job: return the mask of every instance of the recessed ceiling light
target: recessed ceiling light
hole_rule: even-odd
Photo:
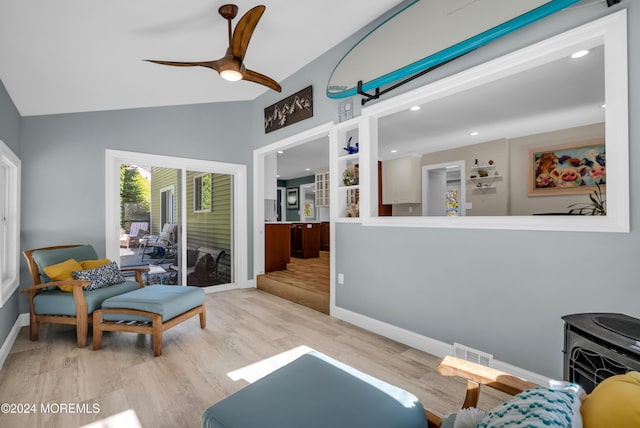
[[[418,111],[422,108],[421,107],[416,105],[417,106],[413,106],[409,109],[412,111]]]
[[[575,59],[583,57],[589,54],[589,50],[581,50],[572,54],[570,58]]]
[[[475,131],[469,133],[470,136],[474,136],[479,135],[479,132]]]
[[[277,152],[278,154],[282,154],[285,152],[282,150],[278,150]]]
[[[606,104],[602,104],[601,106],[602,108],[606,108]]]
[[[278,174],[277,173],[276,178],[280,178],[280,175]]]
[[[309,171],[312,169],[308,168],[305,168],[305,171]]]
[[[391,148],[390,153],[397,153],[397,150],[396,149],[392,149]]]

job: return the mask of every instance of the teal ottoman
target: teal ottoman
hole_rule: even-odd
[[[395,428],[426,428],[428,424],[422,404],[413,394],[357,370],[316,351],[312,351],[249,385],[205,410],[201,418],[201,428]]]
[[[204,290],[198,287],[152,285],[106,299],[100,309],[93,312],[93,350],[101,349],[102,335],[104,331],[128,332],[152,335],[154,355],[159,356],[162,352],[162,335],[164,331],[192,317],[199,315],[201,328],[206,328],[206,315],[204,299],[205,294]]]

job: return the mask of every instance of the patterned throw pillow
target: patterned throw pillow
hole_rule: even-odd
[[[87,280],[92,282],[87,286],[83,287],[84,291],[89,291],[110,286],[111,285],[121,283],[125,281],[125,279],[121,274],[116,263],[112,262],[103,266],[102,266],[87,270],[76,271],[72,273],[73,277],[78,280]]]
[[[524,391],[511,399],[499,405],[488,413],[477,426],[477,428],[504,428],[508,427],[545,428],[553,427],[564,428],[582,428],[582,420],[580,412],[580,398],[574,393],[539,387]]]

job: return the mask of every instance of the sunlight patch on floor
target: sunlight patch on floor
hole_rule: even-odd
[[[104,419],[83,426],[80,428],[120,428],[124,427],[131,428],[143,428],[139,421],[135,412],[132,408],[125,411],[117,414],[116,414]]]
[[[301,356],[315,350],[305,345],[303,345],[265,359],[233,371],[226,373],[228,377],[235,381],[242,379],[250,383],[252,383],[280,368],[288,364]]]

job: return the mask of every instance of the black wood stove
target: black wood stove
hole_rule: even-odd
[[[564,369],[563,374],[564,380],[576,383],[582,386],[588,393],[592,391],[598,383],[610,376],[627,373],[629,371],[640,371],[640,320],[623,314],[607,313],[584,313],[564,316],[561,318],[565,321],[564,356]]]

